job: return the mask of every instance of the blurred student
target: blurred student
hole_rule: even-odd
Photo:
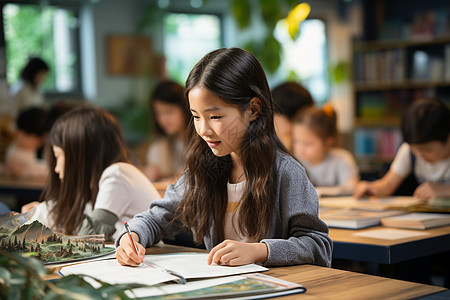
[[[6,173],[13,178],[22,180],[27,179],[42,181],[46,179],[48,172],[44,160],[38,159],[38,150],[43,143],[44,128],[46,116],[44,109],[36,107],[32,107],[21,111],[16,120],[16,131],[14,140],[8,147],[5,158],[5,165]]]
[[[154,133],[154,139],[149,148],[147,154],[147,163],[144,172],[152,181],[168,179],[172,177],[181,175],[184,169],[185,157],[185,132],[188,122],[188,113],[184,101],[183,87],[179,84],[173,81],[163,81],[156,86],[151,98],[151,105]]]
[[[48,167],[51,172],[42,196],[45,201],[35,207],[31,221],[38,220],[49,227],[63,233],[72,235],[97,234],[105,234],[106,239],[111,240],[116,233],[122,230],[124,222],[130,219],[137,213],[147,209],[151,201],[161,197],[145,175],[128,161],[127,152],[119,125],[115,118],[103,109],[83,106],[73,109],[57,119],[50,132],[48,139]]]
[[[450,111],[446,105],[434,99],[422,99],[413,102],[404,113],[401,128],[404,142],[398,150],[389,170],[381,179],[372,182],[360,181],[355,192],[355,196],[360,197],[365,194],[377,196],[385,196],[392,195],[411,174],[413,179],[408,181],[408,186],[403,186],[404,190],[409,190],[409,194],[422,199],[438,197],[450,197]]]
[[[46,78],[49,71],[49,66],[45,61],[37,57],[31,57],[25,66],[21,71],[19,80],[13,84],[10,90],[10,95],[13,101],[13,116],[14,116],[23,109],[33,106],[40,106],[44,105],[44,99],[40,88]]]
[[[291,149],[291,133],[292,121],[295,115],[298,114],[301,109],[314,105],[313,99],[310,93],[301,85],[295,82],[284,82],[273,89],[272,93],[274,101],[274,120],[276,133],[288,150]]]
[[[292,131],[292,150],[294,155],[303,165],[306,169],[309,177],[315,187],[322,187],[335,188],[334,194],[344,194],[353,193],[355,186],[359,180],[359,171],[355,159],[349,151],[339,148],[335,148],[336,140],[338,134],[336,113],[330,105],[326,105],[323,109],[315,107],[310,107],[305,109],[294,119]]]

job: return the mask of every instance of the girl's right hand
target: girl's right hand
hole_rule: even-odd
[[[31,210],[40,204],[40,202],[38,201],[35,201],[31,202],[22,206],[21,211],[21,213],[25,213]]]
[[[133,245],[129,237],[126,233],[121,237],[119,242],[119,246],[116,250],[115,256],[120,265],[128,265],[132,266],[141,264],[144,259],[145,255],[145,248],[138,242],[139,238],[137,234],[133,232],[131,232],[138,251],[137,255]]]

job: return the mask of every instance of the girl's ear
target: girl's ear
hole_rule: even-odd
[[[262,106],[261,101],[258,97],[253,97],[250,102],[248,107],[250,114],[250,121],[253,121],[257,119],[258,118],[261,111]]]

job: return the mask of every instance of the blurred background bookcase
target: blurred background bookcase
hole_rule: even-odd
[[[450,104],[450,1],[430,0],[424,10],[424,2],[401,0],[397,1],[371,0],[364,2],[365,23],[363,36],[352,44],[353,60],[352,72],[354,99],[354,111],[353,150],[361,170],[361,174],[364,179],[372,179],[382,176],[387,170],[402,140],[400,129],[401,119],[404,110],[412,101],[425,97],[433,97]]]

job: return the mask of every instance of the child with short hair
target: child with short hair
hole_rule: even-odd
[[[331,105],[327,105],[322,108],[314,107],[309,107],[304,110],[294,119],[292,131],[292,150],[293,154],[304,166],[313,185],[318,188],[319,192],[321,187],[330,189],[334,187],[336,194],[345,194],[352,193],[355,186],[359,180],[359,172],[358,167],[354,158],[350,152],[344,149],[334,147],[338,133],[336,113]]]
[[[112,115],[103,109],[86,106],[82,106],[71,110],[56,120],[48,136],[48,167],[51,172],[42,196],[45,201],[35,207],[30,222],[37,219],[49,227],[62,233],[71,235],[104,234],[106,239],[110,240],[120,232],[124,223],[133,217],[137,213],[147,208],[151,201],[160,197],[157,191],[145,175],[128,161],[127,151],[118,122]]]
[[[46,116],[45,110],[37,107],[31,107],[20,112],[16,120],[16,130],[15,137],[11,145],[8,147],[5,158],[5,165],[6,173],[13,178],[22,180],[29,179],[40,181],[45,181],[48,173],[44,160],[38,159],[37,152],[43,143],[44,128]]]
[[[312,97],[308,90],[299,83],[292,81],[288,81],[282,83],[275,87],[272,91],[274,102],[274,118],[275,130],[278,136],[286,147],[289,149],[291,148],[291,134],[292,122],[295,116],[304,108],[315,105]]]
[[[137,265],[143,261],[146,247],[150,247],[164,237],[184,229],[193,231],[195,240],[199,242],[203,240],[206,247],[210,251],[207,262],[232,266],[258,262],[267,265],[315,264],[329,267],[331,263],[332,242],[327,235],[328,227],[318,218],[318,200],[317,195],[302,166],[289,154],[275,133],[273,118],[273,99],[263,69],[255,57],[247,51],[237,48],[226,49],[222,48],[205,55],[193,68],[186,82],[185,94],[192,116],[188,127],[189,141],[187,152],[187,169],[175,185],[169,185],[163,199],[154,201],[148,210],[135,216],[129,223],[132,235],[137,244],[139,253],[135,253],[134,246],[123,232],[116,241],[116,258],[121,265]]]
[[[404,142],[400,147],[397,152],[389,170],[382,178],[372,182],[363,181],[359,183],[354,195],[360,197],[365,194],[377,196],[387,196],[393,194],[410,174],[414,175],[418,185],[417,187],[410,187],[411,195],[423,199],[427,199],[437,197],[446,197],[450,196],[450,111],[448,107],[441,102],[434,99],[421,99],[415,101],[408,107],[403,116],[401,128]]]

